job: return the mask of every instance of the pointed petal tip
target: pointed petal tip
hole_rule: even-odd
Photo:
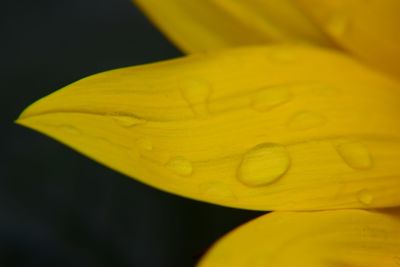
[[[18,116],[15,120],[14,122],[18,124],[24,123],[23,122],[23,121],[33,115],[31,113],[32,106],[33,106],[36,104],[34,103],[30,105],[23,110]]]
[[[23,126],[26,126],[26,120],[30,119],[28,118],[32,116],[33,116],[34,113],[31,111],[33,110],[35,105],[36,105],[36,102],[35,102],[31,104],[24,109],[23,110],[14,121],[15,124]]]

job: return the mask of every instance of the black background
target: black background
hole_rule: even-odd
[[[1,139],[0,184],[0,267],[19,266],[166,266],[192,266],[211,244],[226,232],[261,213],[225,208],[186,199],[158,191],[108,169],[84,157],[62,145],[40,134],[13,124],[19,113],[32,102],[84,76],[119,67],[141,64],[176,57],[181,55],[138,10],[127,0],[2,0],[0,6]]]

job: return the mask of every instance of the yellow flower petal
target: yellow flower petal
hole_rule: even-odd
[[[333,266],[394,267],[400,266],[400,210],[376,212],[357,210],[342,210],[340,211],[306,212],[274,212],[258,218],[240,227],[217,242],[200,262],[199,267],[259,267],[263,266],[280,267],[304,266],[311,267]]]
[[[53,137],[104,164],[127,175],[164,190],[192,198],[228,206],[264,210],[289,209],[293,210],[332,209],[358,207],[367,208],[400,205],[400,170],[398,162],[400,155],[400,87],[397,82],[364,67],[357,62],[333,51],[297,46],[270,46],[266,47],[250,47],[183,58],[160,63],[109,71],[83,79],[35,103],[22,114],[18,122]]]
[[[386,71],[387,71],[400,77],[400,36],[399,32],[400,18],[400,1],[396,0],[343,0],[339,1],[323,0],[296,0],[304,9],[336,42],[356,55]]]
[[[274,41],[307,41],[327,45],[331,43],[309,19],[289,0],[275,0],[271,1],[255,0],[238,1],[234,0],[223,1],[215,0],[190,1],[184,0],[133,0],[136,4],[142,8],[156,24],[160,28],[183,50],[187,52],[192,52],[223,48],[242,45],[259,44]]]

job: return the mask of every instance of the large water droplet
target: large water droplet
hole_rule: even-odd
[[[169,160],[166,164],[166,168],[170,170],[179,175],[184,176],[188,176],[192,175],[193,171],[193,167],[191,161],[183,157],[179,156],[178,156]]]
[[[243,157],[238,170],[238,179],[243,183],[249,186],[261,186],[269,184],[276,181],[279,178],[286,173],[290,166],[290,158],[286,148],[278,144],[268,143],[263,143],[248,151]]]
[[[133,116],[123,115],[110,115],[111,118],[117,123],[121,126],[126,127],[130,127],[146,123],[146,120],[138,118]]]
[[[351,167],[355,169],[367,169],[371,167],[372,165],[372,159],[368,149],[365,145],[357,141],[347,141],[337,145],[336,147],[339,154],[346,163]]]
[[[220,183],[209,183],[205,184],[200,185],[200,191],[201,189],[202,193],[212,198],[228,200],[232,200],[236,199],[235,195],[232,191],[227,185]]]
[[[304,111],[297,113],[289,120],[288,124],[288,128],[291,130],[306,130],[317,127],[321,125],[325,122],[325,120],[323,116],[317,113],[310,111]]]
[[[137,140],[137,144],[139,148],[139,149],[147,151],[151,151],[153,149],[153,145],[151,141],[148,137],[142,137]]]
[[[368,190],[364,189],[361,189],[357,194],[357,198],[361,204],[368,206],[369,204],[370,206],[373,201],[373,196]]]
[[[290,100],[291,98],[291,91],[288,86],[276,86],[272,87],[269,87],[261,89],[254,97],[252,101],[252,107],[256,110],[261,112],[266,111],[284,104]]]
[[[180,83],[181,88],[181,92],[183,97],[187,102],[195,115],[198,116],[204,116],[208,114],[208,100],[211,93],[211,86],[209,82],[205,80],[199,79],[186,79]]]

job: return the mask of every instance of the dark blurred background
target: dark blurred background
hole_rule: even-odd
[[[225,208],[186,199],[158,191],[108,169],[84,157],[62,145],[40,134],[13,124],[19,113],[32,102],[82,77],[102,71],[120,67],[157,61],[180,56],[180,52],[163,37],[155,27],[127,0],[1,0],[0,11],[1,126],[0,197],[0,267],[23,266],[79,266],[116,266],[192,266],[214,241],[233,228],[257,216],[261,213]]]

